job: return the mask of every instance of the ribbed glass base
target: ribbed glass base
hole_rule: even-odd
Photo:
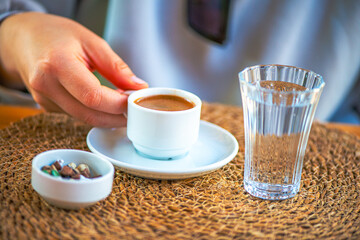
[[[251,181],[244,181],[244,187],[247,192],[251,195],[260,198],[268,200],[282,200],[294,197],[298,192],[300,187],[300,183],[296,184],[289,184],[285,185],[277,184],[272,184],[262,183]]]

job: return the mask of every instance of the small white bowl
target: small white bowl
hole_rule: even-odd
[[[99,201],[104,199],[111,193],[114,174],[114,167],[110,162],[92,153],[80,150],[64,149],[60,149],[56,150],[51,150],[41,153],[34,158],[32,162],[32,177],[31,182],[35,191],[49,203],[58,207],[68,209],[78,209],[92,205]],[[64,165],[74,162],[76,165],[83,163],[88,165],[92,172],[103,176],[92,179],[81,179],[77,180],[73,179],[65,179],[61,177],[55,177],[41,171],[41,168],[46,165],[50,165],[54,162],[60,159],[64,160]]]

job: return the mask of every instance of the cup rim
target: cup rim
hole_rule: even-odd
[[[161,114],[173,115],[182,114],[194,111],[196,111],[196,109],[201,108],[202,101],[201,100],[198,96],[193,93],[190,92],[182,89],[175,88],[155,87],[150,87],[152,88],[147,88],[136,91],[130,94],[128,98],[128,105],[130,105],[135,108],[140,109],[146,112]],[[168,111],[152,109],[143,107],[135,103],[134,101],[139,98],[146,96],[150,96],[162,94],[167,95],[174,95],[185,98],[187,98],[183,96],[175,93],[180,92],[190,97],[188,99],[193,102],[195,106],[189,109],[177,111]],[[147,92],[151,92],[155,90],[155,94],[143,95],[142,94]],[[170,92],[168,93],[156,93],[156,91],[161,91]]]
[[[303,94],[308,94],[317,93],[322,91],[325,85],[323,78],[320,74],[318,74],[313,71],[303,68],[290,65],[276,64],[261,64],[259,65],[255,65],[244,68],[243,70],[238,73],[238,77],[240,82],[246,85],[254,90],[258,86],[251,84],[250,83],[250,82],[245,81],[245,79],[240,75],[245,72],[255,68],[268,67],[274,66],[279,67],[284,67],[296,69],[299,69],[308,73],[314,74],[315,78],[319,78],[321,82],[319,86],[315,88],[311,89],[307,89],[302,91],[297,90],[289,91],[280,91],[272,89],[262,88],[257,88],[261,91],[267,93],[280,93],[284,95]]]

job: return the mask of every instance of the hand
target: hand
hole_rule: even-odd
[[[0,25],[0,57],[2,70],[12,81],[11,85],[25,84],[35,101],[43,108],[48,111],[64,112],[93,126],[110,127],[120,127],[126,125],[126,119],[123,114],[126,110],[127,104],[127,95],[121,93],[126,90],[136,90],[148,87],[147,83],[136,77],[124,61],[116,55],[104,40],[81,25],[69,19],[47,14],[32,12],[13,15],[9,17]],[[96,70],[103,76],[120,89],[115,90],[102,86],[92,72]]]

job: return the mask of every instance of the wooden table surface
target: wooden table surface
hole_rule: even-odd
[[[5,105],[0,105],[0,129],[9,126],[10,123],[13,122],[17,121],[23,118],[41,113],[43,110],[33,108]],[[335,128],[340,129],[346,132],[356,135],[360,138],[360,125],[341,124],[339,123],[326,123],[327,126],[331,128]]]

